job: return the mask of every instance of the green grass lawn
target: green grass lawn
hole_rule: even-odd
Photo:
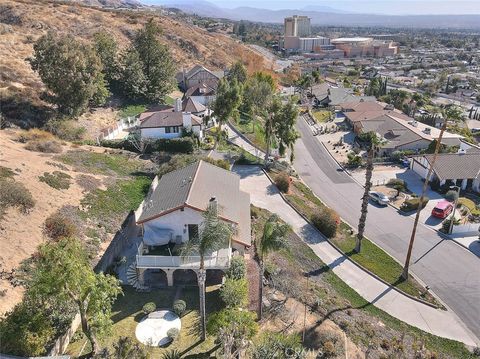
[[[176,290],[176,288],[155,289],[148,293],[136,292],[131,286],[123,287],[124,295],[119,297],[113,306],[112,315],[113,326],[110,335],[100,339],[101,346],[111,349],[120,337],[130,337],[136,341],[135,334],[136,326],[144,316],[142,309],[143,305],[148,302],[155,302],[158,309],[171,309]],[[163,348],[141,346],[148,350],[151,358],[160,358],[162,354],[174,350],[180,351],[183,357],[201,353],[212,352],[216,349],[213,337],[208,337],[204,343],[200,341],[198,304],[198,287],[185,287],[179,297],[187,302],[187,311],[181,318],[182,324],[179,339],[167,347]],[[207,308],[207,314],[221,309],[224,305],[218,295],[217,287],[208,287],[206,300]],[[69,345],[67,353],[75,357],[89,352],[90,348],[83,335],[79,334],[80,338]]]
[[[264,135],[263,123],[259,119],[255,119],[248,121],[242,117],[235,123],[235,127],[244,135],[256,146],[261,149],[265,151],[266,145]]]
[[[327,110],[314,110],[313,109],[312,114],[317,123],[323,123],[327,122],[330,118],[331,114],[331,112]]]
[[[362,242],[362,250],[358,254],[354,252],[355,244],[355,236],[350,233],[351,228],[348,224],[341,222],[336,236],[330,240],[337,245],[341,250],[353,260],[365,268],[371,271],[390,284],[409,294],[436,304],[438,304],[434,297],[429,294],[425,294],[425,289],[411,276],[408,281],[401,280],[402,266],[382,249],[366,238]],[[325,206],[306,185],[298,181],[293,181],[292,190],[286,196],[292,205],[308,218],[320,210]]]
[[[146,105],[126,105],[120,109],[119,114],[120,118],[124,118],[129,117],[136,116],[145,111],[147,107]]]

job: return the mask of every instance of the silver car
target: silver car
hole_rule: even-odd
[[[383,206],[387,206],[390,201],[388,197],[384,194],[380,192],[374,191],[370,191],[369,194],[370,199],[378,204]]]

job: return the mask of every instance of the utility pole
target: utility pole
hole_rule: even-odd
[[[409,268],[413,246],[415,240],[416,232],[420,215],[423,208],[423,202],[425,198],[425,194],[428,186],[429,181],[433,171],[433,167],[440,149],[441,145],[442,138],[447,126],[447,119],[446,117],[443,124],[438,138],[433,156],[423,187],[421,196],[419,202],[410,240],[405,263],[404,268],[402,273],[402,277],[404,280],[408,280]]]

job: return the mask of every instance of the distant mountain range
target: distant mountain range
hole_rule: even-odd
[[[169,7],[177,8],[187,13],[194,13],[203,16],[218,18],[224,18],[234,20],[247,20],[255,22],[282,23],[284,18],[293,14],[309,16],[313,25],[350,26],[374,26],[397,27],[428,28],[463,28],[480,29],[480,15],[476,14],[468,15],[387,15],[354,13],[334,8],[329,6],[317,5],[312,5],[299,9],[290,9],[276,10],[248,7],[239,7],[232,9],[220,7],[205,0],[158,0],[156,3]],[[455,6],[453,0],[450,6]]]

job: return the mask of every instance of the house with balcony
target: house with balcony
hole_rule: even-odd
[[[199,161],[164,175],[160,179],[156,178],[153,182],[149,193],[136,212],[136,223],[142,228],[136,256],[135,273],[131,273],[140,286],[155,285],[155,279],[170,286],[181,282],[182,278],[189,277],[195,280],[200,266],[200,258],[198,254],[182,255],[182,249],[187,242],[198,236],[202,229],[203,214],[209,206],[216,206],[219,219],[231,225],[234,233],[231,243],[226,243],[225,247],[207,254],[204,258],[208,281],[209,274],[217,275],[229,268],[232,255],[243,255],[245,249],[251,245],[250,195],[240,190],[240,179],[238,175],[204,161]]]

